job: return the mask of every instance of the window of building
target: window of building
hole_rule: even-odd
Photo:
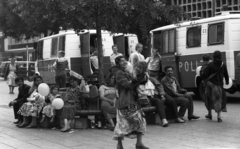
[[[54,37],[56,38],[52,38],[51,51],[51,56],[53,57],[57,56],[58,48],[58,37]]]
[[[59,49],[57,50],[61,51],[65,51],[65,36],[60,36],[59,39]]]
[[[219,23],[215,24],[210,24],[208,28],[208,45],[212,45],[223,44],[224,40],[224,23]]]
[[[201,26],[196,26],[198,27],[192,27],[187,29],[187,47],[189,48],[196,47],[200,47],[201,45]]]

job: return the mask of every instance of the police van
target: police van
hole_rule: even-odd
[[[96,30],[83,30],[77,33],[71,29],[67,31],[60,31],[59,34],[54,35],[43,38],[38,41],[37,52],[38,57],[37,62],[37,67],[36,72],[39,72],[43,78],[45,83],[51,84],[55,84],[53,65],[57,58],[58,51],[65,51],[65,57],[69,63],[69,67],[72,73],[76,75],[77,74],[83,77],[89,77],[92,73],[90,58],[92,50],[93,49],[97,50],[98,47],[97,42],[97,37]],[[103,72],[105,75],[108,73],[111,66],[110,62],[110,58],[109,58],[112,53],[112,46],[114,43],[118,45],[118,51],[124,55],[129,55],[135,50],[135,46],[138,42],[136,35],[128,34],[112,34],[108,31],[101,30],[102,37],[103,51],[103,65],[104,69]]]
[[[235,82],[235,75],[236,77],[235,66],[236,56],[240,51],[240,12],[236,11],[224,11],[218,13],[215,17],[200,19],[193,19],[189,21],[180,23],[173,24],[154,29],[150,31],[151,35],[151,43],[153,48],[159,49],[159,51],[162,56],[162,62],[163,68],[168,65],[174,66],[175,72],[175,76],[179,81],[182,87],[193,91],[196,93],[203,90],[199,89],[202,81],[199,74],[200,68],[202,64],[202,54],[208,54],[212,57],[213,52],[217,50],[221,51],[222,59],[226,64],[230,78]],[[235,92],[231,90],[232,93]]]

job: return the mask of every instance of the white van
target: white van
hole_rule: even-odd
[[[232,80],[235,80],[236,73],[235,70],[235,60],[236,56],[240,51],[240,12],[222,12],[214,17],[195,20],[174,24],[157,28],[151,31],[151,43],[153,48],[157,48],[162,56],[162,62],[163,68],[168,65],[174,66],[175,71],[175,75],[178,79],[182,87],[193,91],[197,93],[202,81],[197,70],[199,70],[198,66],[202,66],[202,55],[207,54],[212,55],[214,51],[219,50],[222,54],[222,60],[226,63],[229,75]]]
[[[97,49],[98,45],[97,44],[97,39],[96,30],[81,30],[78,34],[74,31],[69,30],[67,31],[62,31],[58,34],[43,38],[38,41],[37,52],[38,57],[37,64],[37,69],[36,71],[40,73],[43,78],[45,83],[55,84],[53,64],[57,58],[57,54],[59,50],[65,51],[65,56],[69,63],[69,68],[74,72],[83,76],[83,77],[87,77],[91,75],[92,71],[90,61],[90,57],[91,49]],[[102,43],[104,47],[103,56],[103,64],[104,68],[103,73],[106,74],[108,73],[111,66],[110,62],[110,58],[109,58],[112,53],[112,46],[115,42],[118,46],[120,54],[121,53],[128,56],[130,51],[128,47],[135,49],[135,44],[136,46],[138,40],[136,35],[126,34],[128,35],[118,34],[114,35],[107,31],[102,31]]]

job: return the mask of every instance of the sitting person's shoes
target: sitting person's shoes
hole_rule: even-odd
[[[201,118],[199,116],[191,115],[193,116],[189,116],[188,119],[189,120],[193,120],[191,119],[195,120]]]
[[[12,123],[17,124],[21,121],[19,120],[15,122]]]
[[[222,119],[218,117],[218,121],[219,123],[222,122]]]
[[[136,149],[149,149],[149,148],[143,145],[139,146],[140,145],[136,145]]]
[[[180,119],[186,122],[186,121],[183,117],[179,117],[179,119]]]
[[[205,114],[205,118],[212,120],[212,115],[208,115],[210,114],[206,115]]]
[[[163,119],[162,122],[162,126],[164,127],[168,127],[169,124],[167,120],[165,119]]]
[[[177,118],[175,121],[175,123],[185,123],[186,121],[180,118]]]

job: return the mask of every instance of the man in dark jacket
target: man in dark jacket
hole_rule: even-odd
[[[198,119],[201,117],[193,115],[194,108],[193,103],[193,101],[191,95],[187,94],[187,90],[180,87],[180,86],[176,78],[174,77],[173,76],[173,67],[171,66],[166,66],[165,69],[166,76],[163,78],[161,82],[163,86],[166,93],[173,98],[174,98],[175,102],[180,106],[179,115],[182,118],[182,120],[187,108],[188,110],[188,119],[190,120],[194,119]]]
[[[161,101],[164,102],[165,105],[169,108],[172,113],[176,123],[185,123],[185,120],[180,119],[178,113],[177,105],[173,98],[167,94],[165,92],[163,86],[159,81],[152,77],[149,78],[151,82],[152,82],[155,87],[155,90],[154,97],[149,99],[151,100],[151,101],[154,106],[158,105],[160,100]]]
[[[22,116],[17,114],[17,113],[19,109],[23,104],[27,102],[27,99],[29,96],[28,92],[30,88],[31,87],[25,84],[24,83],[24,79],[21,77],[19,77],[15,79],[15,81],[19,88],[19,93],[17,98],[9,103],[10,108],[12,105],[13,107],[15,119],[17,119],[19,120],[13,123],[15,124],[19,124],[23,121],[23,117]]]

